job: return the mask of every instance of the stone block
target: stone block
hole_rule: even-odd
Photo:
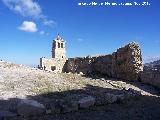
[[[91,96],[87,96],[89,97],[85,97],[81,99],[78,101],[79,105],[79,108],[83,108],[84,109],[88,108],[92,106],[94,106],[95,102],[95,98]]]
[[[34,100],[30,100],[24,99],[25,100],[21,100],[17,107],[17,111],[19,115],[26,116],[32,116],[41,115],[45,113],[45,107],[41,104]]]

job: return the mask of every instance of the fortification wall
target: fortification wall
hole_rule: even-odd
[[[69,58],[66,62],[64,68],[66,69],[63,71],[68,72],[76,73],[83,72],[85,74],[92,72],[92,69],[93,71],[91,64],[92,66],[93,58],[87,57],[83,57],[85,58]]]
[[[158,88],[160,88],[160,71],[156,70],[146,70],[140,73],[141,80],[144,84],[145,83],[149,84]]]
[[[64,68],[64,72],[69,72],[76,73],[83,72],[84,74],[97,73],[104,74],[110,77],[118,78],[128,80],[138,80],[139,78],[139,72],[143,70],[142,61],[141,51],[139,45],[136,43],[131,43],[117,50],[117,51],[112,54],[108,55],[91,57],[77,58],[69,58],[66,62]]]
[[[125,79],[130,80],[138,80],[139,78],[139,72],[142,71],[143,71],[142,59],[141,50],[139,45],[135,43],[131,43],[123,47],[118,49],[117,52],[116,52],[112,54],[113,56],[113,63],[112,61],[113,67],[113,71],[115,74],[114,76],[117,78]]]

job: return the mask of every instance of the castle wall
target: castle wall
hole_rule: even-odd
[[[85,74],[94,73],[98,73],[108,75],[106,76],[117,78],[129,80],[138,80],[139,78],[139,72],[143,70],[142,61],[141,51],[139,45],[135,43],[131,43],[117,50],[117,51],[110,55],[98,56],[93,57],[75,58],[69,58],[66,62],[64,68],[64,72],[70,72],[77,73],[82,72]]]
[[[143,71],[142,58],[141,51],[139,45],[135,43],[131,43],[123,47],[118,49],[115,53],[112,54],[113,59],[112,64],[113,65],[112,68],[115,75],[112,76],[114,77],[123,79],[132,80],[138,80],[139,78],[139,72],[142,71]]]
[[[92,65],[92,63],[94,59],[92,58],[87,57],[85,58],[69,58],[66,62],[64,68],[64,72],[69,72],[76,73],[83,72],[85,74],[92,72],[93,72]]]
[[[144,71],[140,73],[141,81],[144,83],[146,83],[154,86],[158,88],[160,88],[160,71],[154,70],[144,70]]]

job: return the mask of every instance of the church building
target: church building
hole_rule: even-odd
[[[53,58],[49,59],[42,57],[44,58],[40,58],[40,64],[39,68],[41,68],[41,69],[49,71],[62,72],[63,68],[64,65],[67,59],[66,54],[65,46],[65,42],[63,38],[58,35],[53,41],[52,46],[52,57]]]

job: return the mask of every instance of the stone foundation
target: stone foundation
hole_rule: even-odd
[[[80,73],[81,72],[85,74],[97,73],[107,75],[108,77],[112,77],[117,78],[128,80],[138,80],[139,78],[139,72],[143,70],[142,59],[141,52],[140,48],[138,44],[133,42],[123,47],[118,49],[117,51],[112,54],[108,55],[91,57],[77,58],[69,58],[66,62],[63,69],[64,72]]]

